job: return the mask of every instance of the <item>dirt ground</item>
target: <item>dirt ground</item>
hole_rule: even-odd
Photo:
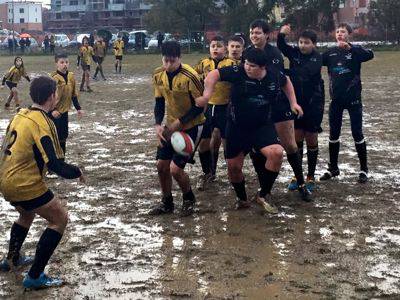
[[[84,167],[88,178],[86,187],[64,179],[48,180],[49,186],[65,201],[70,213],[70,224],[47,269],[50,275],[60,275],[67,282],[62,288],[25,292],[21,287],[21,273],[0,274],[0,298],[17,299],[183,299],[187,298],[204,299],[368,299],[373,298],[400,299],[400,132],[400,87],[399,82],[400,52],[377,52],[374,60],[365,64],[363,70],[364,127],[368,145],[371,181],[365,185],[357,185],[358,161],[351,135],[347,113],[344,123],[340,156],[341,177],[328,183],[320,183],[311,204],[300,202],[296,193],[287,192],[286,185],[291,175],[286,160],[273,192],[281,212],[276,216],[265,215],[256,205],[245,211],[234,211],[234,194],[227,179],[225,163],[220,158],[218,178],[206,192],[195,192],[198,202],[196,213],[192,217],[180,218],[177,214],[161,217],[148,217],[146,211],[160,199],[155,162],[156,141],[153,129],[153,97],[150,78],[152,70],[161,63],[158,55],[124,57],[123,75],[112,74],[112,57],[107,57],[105,67],[108,81],[93,82],[94,94],[82,93],[79,99],[87,115],[79,121],[74,111],[70,117],[70,136],[67,147],[67,160]],[[0,256],[6,255],[9,231],[16,214],[11,205],[0,199]],[[27,70],[32,77],[53,71],[54,65],[51,57],[28,57],[25,62]],[[35,220],[23,249],[28,254],[34,254],[36,242],[46,225],[42,220]],[[320,135],[320,155],[317,172],[321,176],[327,165],[327,114],[322,125],[325,131]],[[247,160],[245,167],[248,194],[253,195],[257,188],[255,176]],[[0,110],[0,136],[3,136],[12,112]],[[22,80],[19,86],[24,105],[29,105],[28,83]],[[193,183],[200,174],[199,163],[187,168]],[[12,58],[0,57],[2,73],[11,65]],[[184,61],[194,65],[200,55],[185,55]],[[175,201],[179,210],[182,197],[175,186]],[[75,69],[75,57],[71,57],[71,68],[80,80],[81,72]],[[8,90],[2,90],[0,98],[5,99]]]

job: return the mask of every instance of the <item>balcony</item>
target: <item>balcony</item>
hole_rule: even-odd
[[[86,11],[86,5],[64,5],[61,7],[61,11],[64,12],[71,12]]]
[[[109,4],[108,9],[108,10],[113,11],[123,11],[125,8],[125,4]]]

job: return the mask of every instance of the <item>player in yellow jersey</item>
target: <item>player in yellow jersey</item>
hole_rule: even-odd
[[[49,112],[54,109],[57,102],[56,87],[56,82],[47,76],[40,76],[32,81],[30,88],[30,93],[33,103],[31,107],[20,110],[11,121],[7,129],[0,154],[0,190],[5,200],[15,207],[19,214],[18,218],[11,228],[9,250],[6,258],[1,261],[0,270],[7,271],[18,266],[32,264],[31,268],[23,280],[23,287],[28,288],[41,288],[61,285],[62,281],[57,278],[51,278],[44,274],[45,267],[61,239],[68,221],[67,209],[45,184],[44,177],[47,168],[67,179],[79,178],[81,182],[85,181],[81,171],[78,167],[67,164],[62,160],[63,154],[54,124],[48,116]],[[48,225],[39,240],[34,259],[20,255],[20,251],[36,214],[48,221]]]
[[[206,121],[202,135],[202,139],[199,145],[199,155],[203,173],[200,177],[197,183],[198,190],[204,190],[207,184],[215,179],[215,175],[221,142],[221,138],[225,149],[225,129],[226,125],[227,109],[230,97],[230,90],[231,84],[226,82],[218,82],[207,107],[206,114]],[[200,61],[195,68],[203,80],[208,74],[212,70],[235,65],[236,62],[226,57],[226,46],[222,37],[216,35],[210,42],[209,50],[210,56]]]
[[[62,53],[55,56],[56,70],[51,76],[56,82],[57,86],[57,93],[58,101],[56,107],[51,112],[51,116],[56,126],[57,132],[61,147],[65,157],[66,149],[66,141],[68,137],[68,113],[73,103],[79,118],[83,115],[76,90],[76,81],[73,73],[68,70],[69,62],[67,54]]]
[[[5,84],[9,87],[10,91],[9,97],[7,99],[5,104],[5,108],[9,108],[12,100],[13,99],[15,100],[15,104],[17,108],[20,106],[20,102],[18,96],[17,84],[18,84],[21,78],[21,77],[25,77],[29,83],[30,79],[25,70],[22,58],[18,56],[19,57],[15,57],[14,64],[5,75],[4,77],[3,77],[1,89],[2,87],[3,89]]]
[[[82,45],[79,49],[79,51],[77,59],[77,66],[81,65],[83,73],[81,82],[80,87],[80,91],[84,91],[84,86],[86,82],[86,84],[87,92],[91,92],[93,91],[90,87],[90,65],[91,65],[94,54],[93,48],[89,45],[89,39],[85,36],[82,41]]]
[[[125,47],[124,42],[122,39],[122,38],[121,34],[118,34],[118,36],[113,45],[114,52],[115,58],[115,73],[117,73],[121,74],[122,63],[123,53]]]
[[[104,81],[106,79],[103,72],[102,64],[106,55],[107,49],[106,44],[103,39],[102,37],[99,37],[95,43],[93,48],[94,50],[94,56],[96,64],[97,64],[93,79],[96,80],[99,71],[102,77]]]
[[[162,201],[149,212],[149,214],[156,215],[172,213],[174,209],[172,193],[172,177],[176,180],[183,194],[183,202],[181,211],[181,215],[185,216],[193,213],[195,202],[195,197],[192,191],[188,174],[183,170],[190,157],[180,155],[174,151],[170,139],[173,132],[178,131],[183,131],[187,133],[196,144],[200,138],[202,129],[205,119],[203,112],[208,102],[202,101],[202,97],[203,87],[197,72],[188,65],[181,63],[181,51],[179,43],[175,41],[169,41],[162,44],[162,60],[163,66],[155,70],[153,77],[153,83],[155,91],[155,106],[154,110],[155,118],[155,129],[159,144],[157,151],[157,169],[162,192]],[[166,109],[167,113],[167,119],[164,126],[162,125]]]
[[[228,40],[228,57],[233,60],[239,65],[241,62],[242,58],[242,54],[244,50],[244,46],[245,42],[243,38],[242,37],[237,35],[232,35]]]

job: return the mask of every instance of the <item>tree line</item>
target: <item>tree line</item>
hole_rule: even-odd
[[[247,32],[249,23],[256,18],[263,18],[277,28],[284,23],[290,23],[292,27],[301,30],[307,28],[311,28],[327,35],[335,28],[334,15],[345,0],[227,0],[223,1],[215,0],[146,0],[152,7],[143,19],[148,31],[155,31],[160,30],[164,32],[177,33],[185,35],[189,32],[203,32],[215,29],[225,32]],[[363,17],[369,27],[373,27],[375,32],[380,38],[400,42],[400,0],[372,0],[369,13]],[[278,5],[283,5],[285,9],[285,17],[282,23],[274,18],[273,10]]]

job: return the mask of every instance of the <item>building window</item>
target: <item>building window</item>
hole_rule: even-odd
[[[23,23],[25,23],[25,22],[24,18],[20,18],[20,22],[18,22],[22,24]]]
[[[125,12],[121,11],[116,11],[115,13],[114,11],[114,16],[118,17],[122,17],[124,14],[123,13]]]
[[[35,20],[36,24],[38,21],[38,19],[36,17]]]
[[[61,13],[56,13],[56,19],[62,19],[62,17]]]
[[[35,8],[35,12],[37,12],[37,8]]]
[[[19,11],[20,13],[24,13],[24,8],[20,8]]]
[[[12,19],[10,19],[9,18],[8,23],[12,23]]]
[[[76,0],[71,0],[70,3],[71,6],[75,6],[78,5],[78,1]]]
[[[78,19],[79,17],[79,13],[77,12],[74,12],[70,13],[70,18],[73,19]]]

